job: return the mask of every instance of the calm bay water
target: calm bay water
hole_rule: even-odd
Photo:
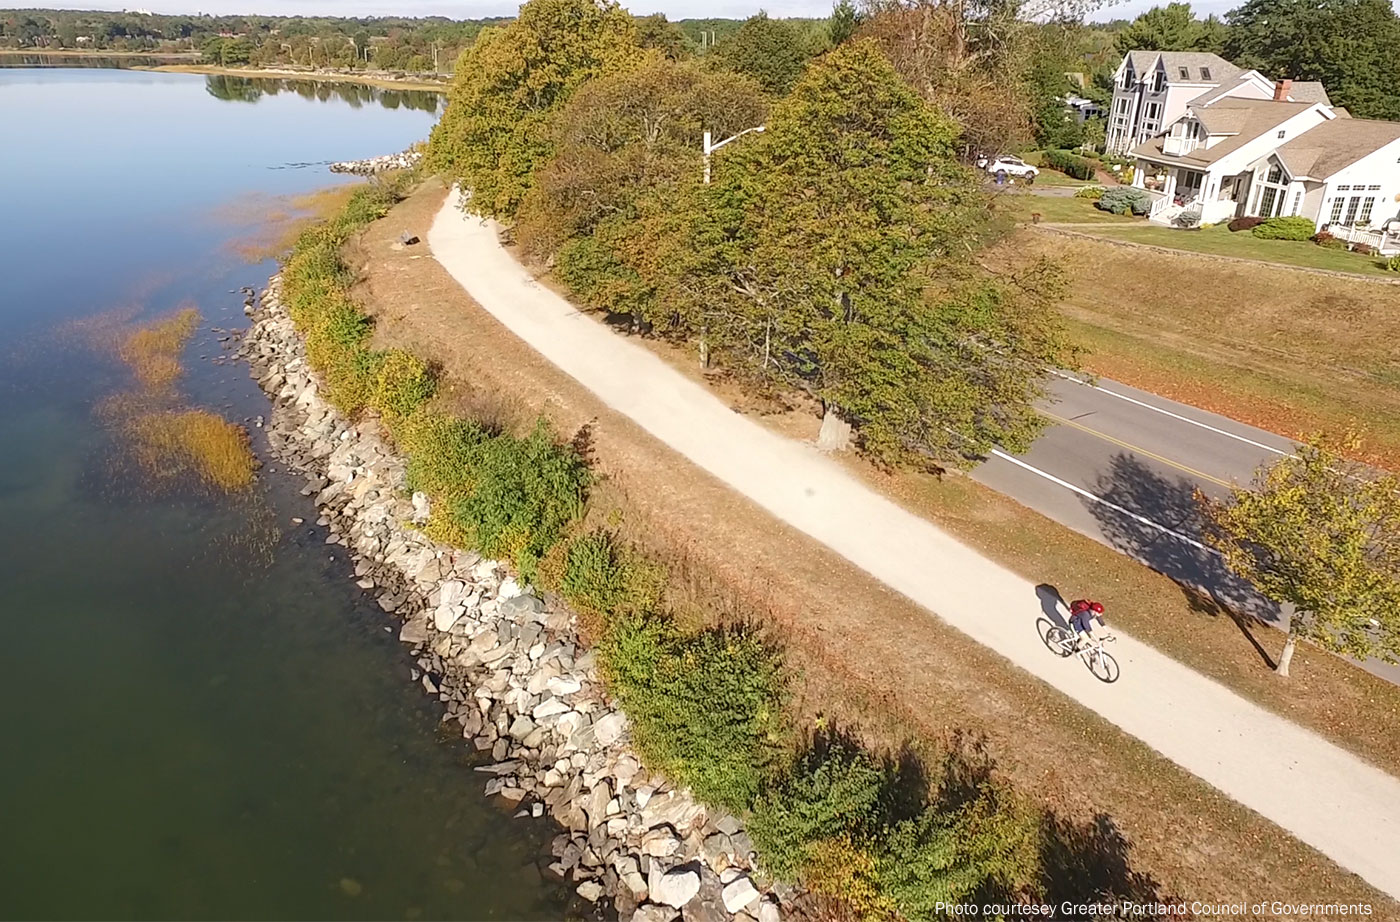
[[[544,823],[510,819],[486,798],[462,741],[440,734],[437,709],[409,679],[410,661],[377,607],[357,593],[341,550],[295,516],[315,521],[312,505],[280,471],[264,471],[253,494],[236,500],[181,490],[153,493],[113,472],[113,437],[93,413],[99,402],[129,386],[129,374],[101,343],[129,324],[193,302],[203,316],[180,386],[187,401],[239,420],[268,412],[243,365],[214,363],[223,348],[214,329],[243,326],[241,285],[261,285],[273,266],[243,262],[229,244],[257,231],[256,215],[284,196],[332,184],[324,162],[393,152],[426,135],[434,117],[431,101],[221,83],[196,76],[89,70],[0,70],[0,629],[0,916],[8,918],[559,918],[568,894],[537,871],[552,830]]]

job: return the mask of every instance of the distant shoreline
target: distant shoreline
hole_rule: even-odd
[[[395,76],[383,71],[363,73],[293,69],[284,67],[232,67],[197,63],[198,53],[120,52],[72,50],[39,50],[0,49],[0,57],[44,57],[86,59],[149,59],[168,63],[131,65],[123,68],[130,70],[279,79],[299,79],[367,85],[389,89],[446,93],[451,76],[436,80],[424,75]]]

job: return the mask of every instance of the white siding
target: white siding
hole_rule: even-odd
[[[1374,227],[1386,218],[1396,216],[1400,211],[1400,140],[1396,140],[1328,178],[1325,197],[1321,204],[1317,220],[1319,224],[1329,223],[1335,199],[1348,200],[1354,197],[1373,200],[1370,222]],[[1343,221],[1349,204],[1347,200],[1343,207]],[[1350,187],[1342,191],[1341,186]]]

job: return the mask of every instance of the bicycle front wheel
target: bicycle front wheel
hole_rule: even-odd
[[[1108,653],[1100,649],[1091,656],[1088,664],[1091,672],[1096,678],[1105,683],[1113,683],[1120,677],[1120,670],[1116,660]]]

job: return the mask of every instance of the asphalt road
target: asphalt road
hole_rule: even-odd
[[[1103,378],[1091,385],[1060,377],[1051,388],[1055,400],[1042,409],[1054,422],[1028,452],[1017,457],[998,452],[973,472],[974,479],[1079,532],[1101,542],[1226,605],[1280,628],[1286,624],[1286,614],[1226,570],[1217,554],[1201,543],[1194,490],[1218,497],[1226,494],[1231,484],[1248,484],[1258,468],[1294,450],[1293,442],[1278,435]],[[1400,668],[1371,660],[1362,666],[1400,685]],[[1281,646],[1264,637],[1264,655],[1276,656]]]

